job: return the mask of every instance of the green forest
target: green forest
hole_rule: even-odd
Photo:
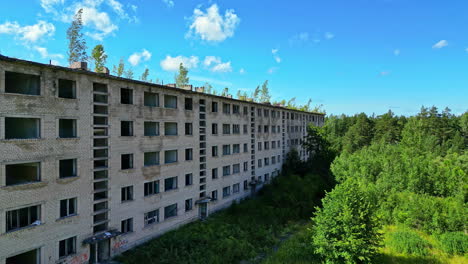
[[[116,259],[123,263],[362,263],[468,263],[467,207],[468,179],[468,155],[466,151],[468,143],[468,112],[458,116],[452,114],[448,108],[440,112],[436,107],[424,108],[417,115],[409,117],[397,116],[390,111],[380,116],[368,116],[364,113],[351,116],[328,116],[323,127],[308,126],[308,135],[303,144],[313,154],[309,160],[301,162],[295,150],[289,152],[280,177],[274,179],[253,198],[245,200],[211,216],[207,221],[200,221],[181,227],[130,251]]]

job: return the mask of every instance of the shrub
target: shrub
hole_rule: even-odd
[[[403,231],[397,231],[391,234],[389,238],[389,244],[396,252],[406,254],[417,256],[424,256],[428,255],[429,251],[429,243],[425,240],[420,237],[416,232],[412,231],[405,230]]]
[[[447,253],[451,255],[463,255],[468,252],[468,235],[467,235],[462,232],[451,232],[447,233],[441,234],[439,240],[442,250]]]

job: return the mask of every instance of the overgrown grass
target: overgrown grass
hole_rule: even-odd
[[[428,256],[430,244],[425,240],[420,237],[418,233],[410,230],[402,230],[391,233],[388,241],[388,245],[393,248],[396,252],[416,256]]]
[[[313,175],[307,175],[303,177],[292,175],[285,175],[275,178],[272,183],[261,190],[256,198],[247,200],[233,205],[226,210],[211,216],[207,221],[191,223],[176,230],[167,233],[143,245],[118,256],[116,260],[123,263],[142,263],[146,264],[155,263],[238,263],[242,260],[253,262],[259,262],[262,256],[271,251],[274,246],[279,243],[280,239],[285,236],[296,223],[309,219],[312,214],[312,208],[319,204],[327,186],[321,177]]]

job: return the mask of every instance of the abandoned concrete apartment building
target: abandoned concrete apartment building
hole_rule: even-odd
[[[249,195],[278,174],[286,154],[292,148],[297,148],[303,160],[309,155],[300,146],[308,124],[323,125],[323,114],[296,111],[277,106],[237,100],[195,91],[142,82],[89,71],[79,63],[71,68],[54,66],[0,56],[0,264],[75,263],[98,263],[176,227],[205,216]]]

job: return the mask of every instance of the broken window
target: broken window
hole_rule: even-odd
[[[164,219],[177,216],[177,203],[165,207],[164,210]]]
[[[35,162],[33,163],[28,163],[12,164],[6,165],[6,185],[13,185],[22,184],[40,181],[40,162]]]
[[[224,187],[223,190],[223,198],[225,198],[229,196],[230,196],[231,189],[229,185],[228,187]]]
[[[40,225],[40,212],[41,206],[37,205],[35,206],[31,206],[9,211],[6,212],[6,231],[11,231],[19,229],[25,227],[33,225]]]
[[[121,157],[121,169],[123,170],[128,169],[132,169],[133,167],[133,154],[122,154]]]
[[[243,113],[244,115],[248,115],[248,108],[249,107],[245,106],[243,108]]]
[[[148,212],[144,214],[144,222],[145,226],[160,222],[159,221],[159,209],[158,209],[156,210],[155,210]]]
[[[233,147],[233,154],[240,153],[240,144],[234,144]]]
[[[237,183],[233,185],[233,193],[238,193],[240,189],[240,185],[241,184]]]
[[[218,169],[217,168],[213,168],[212,171],[212,179],[217,179],[218,177]]]
[[[75,159],[67,159],[65,160],[60,160],[59,163],[59,176],[60,178],[75,177],[77,176],[77,160]]]
[[[192,98],[185,98],[185,110],[193,110],[193,102]]]
[[[35,75],[5,71],[5,92],[10,93],[30,95],[40,95],[40,75]]]
[[[189,149],[185,149],[185,159],[186,161],[190,161],[193,160],[193,149],[191,148],[187,148]]]
[[[248,162],[244,162],[243,165],[243,169],[244,171],[248,171]]]
[[[155,181],[144,183],[144,196],[154,195],[155,194],[159,193],[160,188],[159,185],[159,180]]]
[[[177,189],[177,177],[173,177],[169,178],[166,178],[164,182],[164,189],[165,191],[169,191]]]
[[[158,136],[159,134],[159,122],[144,122],[144,136]]]
[[[59,137],[62,138],[75,138],[77,137],[76,120],[74,119],[59,119]]]
[[[233,124],[233,134],[240,134],[240,125],[238,124]]]
[[[122,220],[121,223],[121,231],[122,233],[126,233],[133,232],[133,218],[128,218],[130,219]]]
[[[58,97],[61,98],[75,99],[76,97],[76,82],[72,80],[60,79],[58,81]]]
[[[40,262],[40,249],[35,249],[30,251],[29,251],[13,256],[6,258],[6,264],[19,264],[17,263],[26,264],[39,264]]]
[[[230,124],[223,124],[223,134],[226,134],[224,135],[230,134]]]
[[[144,166],[151,166],[158,165],[160,164],[159,153],[160,152],[145,152],[144,155]]]
[[[233,114],[239,114],[240,112],[240,106],[238,105],[233,105]]]
[[[243,188],[244,190],[248,190],[248,181],[246,180],[244,180],[243,184]]]
[[[121,104],[133,104],[133,90],[131,89],[125,88],[121,88]]]
[[[178,161],[177,156],[177,150],[167,150],[169,151],[165,151],[165,164],[174,163]]]
[[[218,147],[216,146],[212,146],[212,157],[214,157],[218,156]]]
[[[229,166],[223,166],[223,176],[228,176],[232,173],[230,171],[231,167],[228,165]]]
[[[192,210],[193,208],[193,201],[192,199],[189,199],[185,200],[185,210],[186,212]]]
[[[218,112],[218,103],[216,102],[212,102],[212,107],[211,108],[212,112]]]
[[[233,168],[233,174],[241,173],[240,172],[240,164],[234,164],[232,168]]]
[[[129,186],[121,188],[121,201],[124,202],[133,200],[133,186]]]
[[[224,103],[223,104],[223,113],[228,114],[230,114],[230,104]]]
[[[176,109],[177,107],[177,97],[175,96],[169,95],[165,95],[164,98],[164,107],[167,108],[171,108]]]
[[[193,135],[193,124],[191,123],[185,123],[185,135]]]
[[[145,106],[154,107],[159,107],[159,94],[155,93],[148,92],[144,92],[144,104]]]
[[[193,174],[191,173],[187,174],[185,176],[185,186],[189,186],[193,184]]]
[[[230,145],[223,145],[223,155],[229,155],[231,154],[231,150]]]
[[[40,118],[23,118],[5,117],[5,139],[27,139],[40,138]]]
[[[244,143],[243,147],[243,151],[246,152],[248,152],[248,144],[246,143]]]
[[[60,200],[60,218],[61,218],[78,214],[77,213],[77,198],[72,198],[68,199]]]
[[[133,122],[131,121],[121,121],[121,136],[133,136]]]
[[[211,196],[212,201],[213,200],[217,200],[218,198],[218,191],[216,190],[214,191],[212,191]]]
[[[246,134],[248,133],[248,126],[247,125],[243,125],[243,133]]]
[[[168,136],[168,135],[171,136],[177,135],[177,123],[175,122],[166,122],[165,125],[165,135]]]
[[[214,123],[212,125],[212,134],[218,134],[218,124]]]

